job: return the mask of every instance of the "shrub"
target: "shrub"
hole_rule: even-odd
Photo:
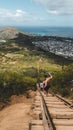
[[[15,71],[11,70],[13,71],[10,70],[9,71],[1,72],[0,75],[0,98],[5,99],[3,98],[7,98],[14,94],[18,95],[21,94],[25,93],[27,90],[31,88],[31,89],[35,89],[36,82],[36,78],[34,78],[26,76],[22,73]]]
[[[73,64],[72,64],[68,66],[62,71],[56,72],[55,71],[52,82],[52,87],[53,85],[52,90],[53,92],[61,94],[63,96],[71,96],[72,98],[71,94],[72,96],[70,89],[71,89],[71,85],[70,82],[73,78]]]

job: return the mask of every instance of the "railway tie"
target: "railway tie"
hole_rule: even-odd
[[[48,96],[46,96],[43,92],[37,91],[35,97],[33,105],[34,106],[33,108],[34,118],[35,116],[34,120],[30,121],[29,126],[29,130],[66,130],[64,129],[69,130],[73,130],[73,109],[71,108],[70,107],[71,104],[67,101],[58,95],[54,95],[54,97],[52,94],[48,94]]]

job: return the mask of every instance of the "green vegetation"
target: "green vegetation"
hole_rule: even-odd
[[[41,81],[44,77],[44,73],[46,73],[48,71],[57,71],[61,70],[61,66],[57,64],[55,64],[54,60],[50,58],[47,58],[47,57],[44,52],[39,50],[35,50],[35,49],[29,46],[28,47],[21,44],[21,45],[18,44],[11,40],[7,40],[8,42],[0,44],[0,99],[4,100],[11,96],[11,95],[16,94],[18,95],[26,92],[29,88],[32,89],[36,89],[36,84],[38,77],[39,74],[41,78],[40,77]],[[40,60],[41,58],[41,62]]]
[[[36,83],[36,79],[32,77],[27,77],[23,74],[16,71],[12,71],[10,70],[8,71],[0,72],[0,99],[6,99],[10,97],[10,96],[14,94],[14,95],[17,94],[15,95],[24,94],[29,88],[34,89],[34,87]]]
[[[63,71],[55,72],[53,77],[52,84],[53,88],[52,86],[52,91],[55,93],[61,94],[63,96],[69,97],[73,99],[73,92],[71,90],[72,86],[73,87],[70,82],[72,79],[73,81],[73,64],[68,65],[67,67],[65,67]]]
[[[28,44],[26,44],[30,41],[21,41],[21,39],[19,40],[20,42],[18,43],[18,39],[14,40],[5,40],[8,42],[0,44],[0,99],[2,100],[6,100],[12,95],[17,95],[27,93],[25,92],[29,89],[36,89],[36,83],[39,77],[40,77],[41,82],[44,78],[44,74],[50,71],[53,75],[53,78],[51,86],[51,91],[62,94],[64,96],[71,96],[72,98],[72,93],[70,90],[71,85],[70,87],[69,81],[72,79],[73,75],[72,76],[73,72],[72,71],[73,65],[71,65],[67,68],[66,69],[67,64],[70,64],[70,61],[69,63],[64,59],[53,54],[44,52],[41,50],[37,50],[32,46],[31,45],[31,41],[28,46]],[[65,68],[62,72],[62,63],[64,64],[64,68]]]

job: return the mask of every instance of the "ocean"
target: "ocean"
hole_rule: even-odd
[[[53,36],[57,36],[64,37],[73,38],[73,27],[27,27],[21,26],[17,26],[15,27],[21,31],[31,34],[42,35]]]

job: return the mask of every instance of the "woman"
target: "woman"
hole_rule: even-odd
[[[50,73],[44,77],[46,78],[43,82],[43,83],[44,90],[47,96],[48,92],[48,91],[50,87],[50,83],[52,78],[52,76]]]

